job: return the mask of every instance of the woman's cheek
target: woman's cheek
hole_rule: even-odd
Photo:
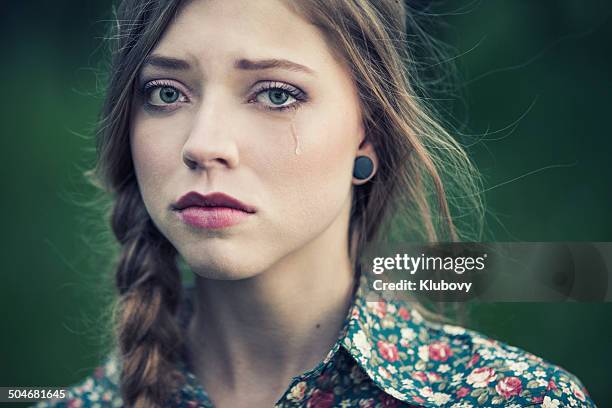
[[[147,210],[152,214],[163,212],[165,206],[162,198],[168,198],[169,192],[164,191],[166,185],[172,182],[171,178],[176,172],[178,156],[176,152],[177,147],[174,142],[175,138],[167,132],[166,126],[145,121],[134,126],[131,135],[131,141],[132,155],[136,174]]]
[[[306,230],[314,228],[319,229],[332,221],[340,210],[350,191],[352,154],[346,147],[351,145],[346,135],[338,134],[328,127],[321,126],[322,121],[309,121],[296,122],[295,128],[300,143],[301,153],[296,155],[292,148],[278,156],[282,158],[269,174],[275,178],[267,183],[273,195],[279,199],[283,209],[283,221],[297,229]],[[292,136],[288,131],[287,136]]]

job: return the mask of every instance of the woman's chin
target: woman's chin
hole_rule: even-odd
[[[264,269],[252,264],[247,264],[238,259],[238,255],[234,254],[231,259],[220,257],[211,256],[204,259],[200,256],[198,259],[186,258],[186,263],[194,274],[199,277],[207,279],[224,280],[238,280],[250,278],[260,273]]]

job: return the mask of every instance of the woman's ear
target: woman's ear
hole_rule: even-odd
[[[353,185],[361,185],[367,183],[375,174],[378,169],[378,158],[373,145],[367,138],[364,138],[361,143],[356,153],[353,171]]]

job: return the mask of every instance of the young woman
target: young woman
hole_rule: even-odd
[[[463,328],[427,320],[414,304],[396,301],[367,302],[358,258],[366,246],[389,235],[393,228],[411,239],[432,242],[473,238],[452,219],[447,191],[461,189],[456,196],[469,197],[456,220],[481,212],[477,174],[459,144],[436,122],[423,100],[412,49],[432,45],[414,22],[413,10],[398,0],[261,0],[219,0],[163,1],[129,0],[118,7],[111,74],[97,145],[99,160],[94,175],[115,200],[110,223],[122,250],[117,267],[116,351],[84,382],[71,388],[70,398],[39,406],[222,407],[257,407],[526,406],[594,406],[578,379],[566,371],[535,356]],[[195,275],[194,288],[183,288],[177,262],[181,257]]]

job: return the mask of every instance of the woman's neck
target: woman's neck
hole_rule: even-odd
[[[336,244],[347,240],[341,227],[333,225],[316,239],[278,262],[255,277],[239,280],[213,280],[196,276],[194,311],[188,327],[187,344],[194,372],[217,407],[229,395],[251,395],[258,390],[266,390],[268,399],[276,399],[289,385],[291,378],[315,367],[325,356],[337,339],[349,309],[354,281],[354,274],[347,248]]]

